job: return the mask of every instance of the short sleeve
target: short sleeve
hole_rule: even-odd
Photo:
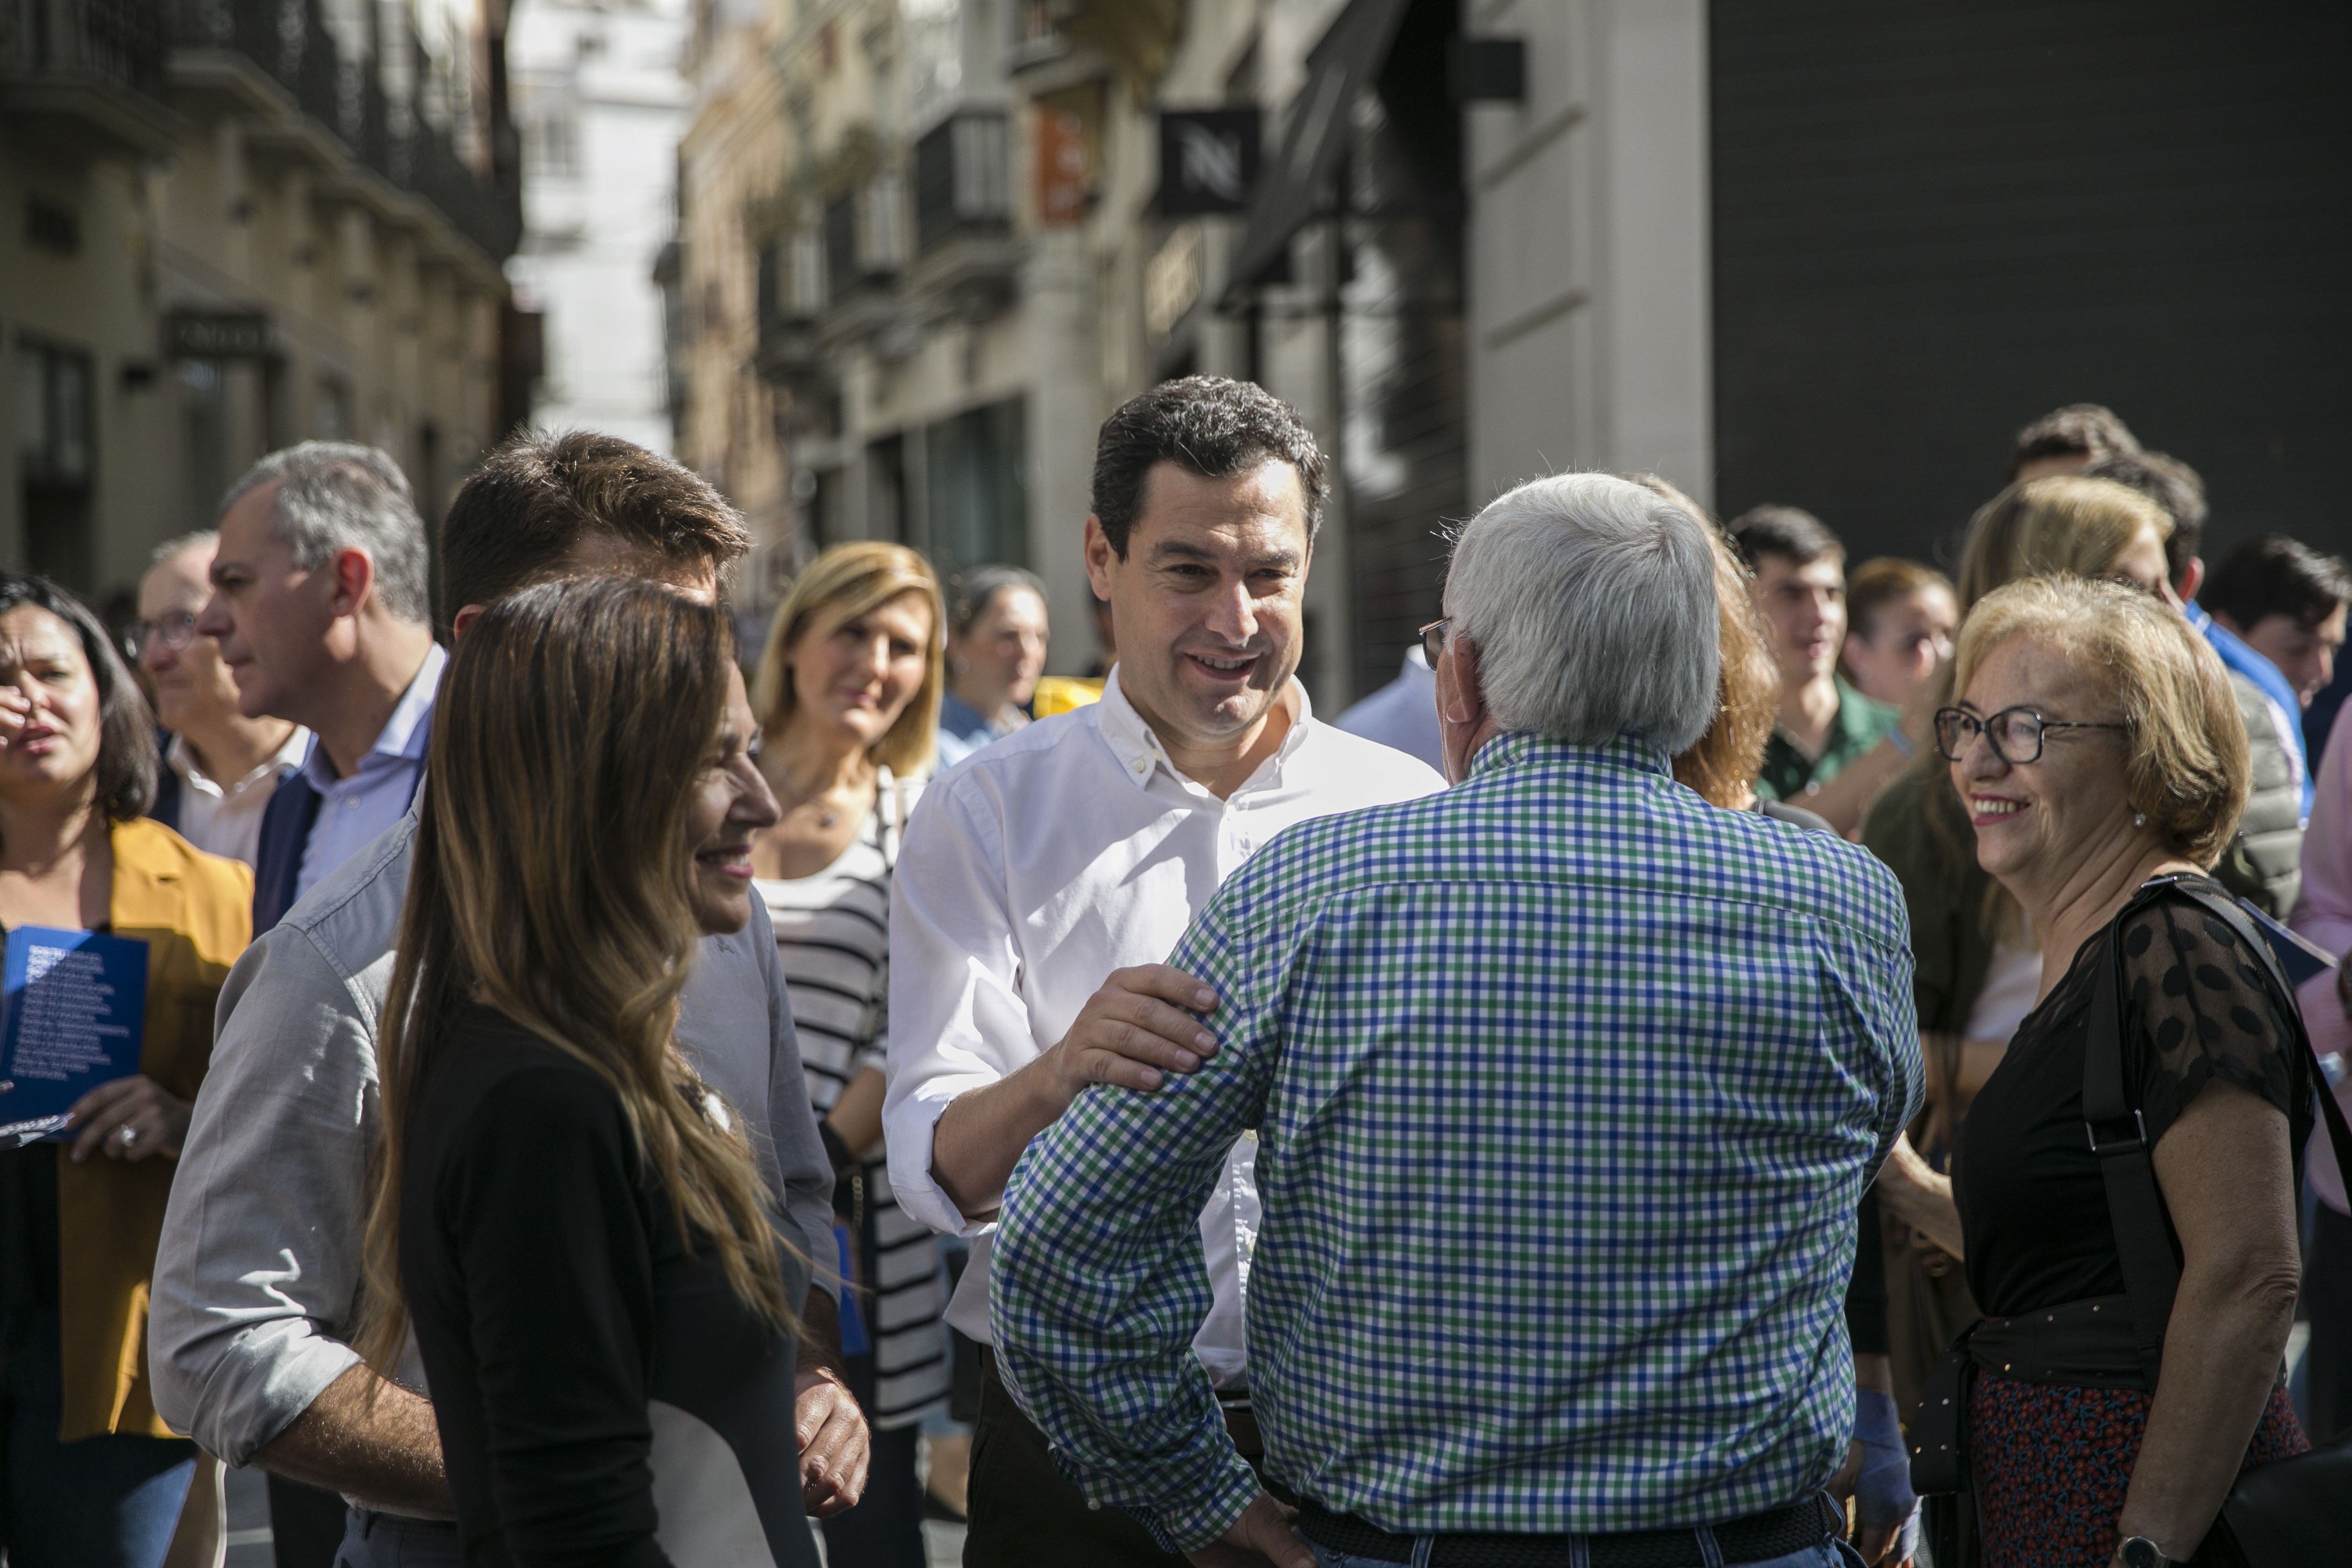
[[[2298,1095],[2306,1100],[2293,1054],[2303,1047],[2294,1017],[2284,1012],[2258,955],[2248,952],[2237,932],[2210,911],[2185,899],[2168,896],[2132,913],[2120,929],[2128,1026],[2140,1047],[2139,1100],[2151,1143],[2159,1138],[2208,1083],[2217,1078],[2247,1089],[2302,1126]]]

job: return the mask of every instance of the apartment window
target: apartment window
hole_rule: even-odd
[[[918,245],[928,252],[964,225],[1002,225],[1010,215],[1006,119],[999,112],[971,112],[958,115],[938,125],[918,143],[916,154],[916,195]]]
[[[18,454],[27,565],[34,571],[85,594],[91,587],[91,493],[95,468],[91,359],[79,351],[20,340],[14,361]]]
[[[580,174],[580,135],[575,106],[560,100],[539,106],[537,111],[523,122],[522,131],[527,165],[532,174],[548,178],[572,178]]]

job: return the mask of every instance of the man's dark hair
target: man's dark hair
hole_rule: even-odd
[[[1160,384],[1122,404],[1101,426],[1092,480],[1092,509],[1113,552],[1125,560],[1132,528],[1143,508],[1149,472],[1160,461],[1173,462],[1192,473],[1206,479],[1232,479],[1273,458],[1291,463],[1304,490],[1310,543],[1319,529],[1328,490],[1325,458],[1295,410],[1255,384],[1210,375],[1194,375]]]
[[[1751,508],[1733,520],[1727,530],[1750,572],[1759,571],[1764,556],[1779,557],[1800,568],[1825,556],[1832,556],[1843,565],[1846,550],[1838,536],[1812,513],[1793,506],[1767,503]]]
[[[27,605],[47,611],[63,622],[78,637],[93,675],[100,699],[100,742],[95,765],[97,801],[110,822],[120,822],[142,816],[152,807],[157,784],[159,755],[154,718],[97,615],[78,599],[45,577],[0,571],[0,616]]]
[[[2267,616],[2285,615],[2305,630],[2311,630],[2352,599],[2352,567],[2340,558],[2325,555],[2289,536],[2271,532],[2237,546],[2215,569],[2199,596],[2201,605],[2210,613],[2228,616],[2240,629],[2250,629]]]
[[[2154,500],[2172,519],[2174,527],[2165,544],[2169,579],[2179,586],[2197,552],[2210,511],[2201,478],[2189,464],[2164,453],[2143,450],[2101,457],[2084,470],[2084,477],[2111,479]]]
[[[494,450],[459,489],[442,525],[439,552],[446,608],[450,615],[467,605],[487,605],[553,573],[583,539],[604,535],[627,551],[681,567],[722,570],[746,552],[751,541],[740,515],[710,485],[683,466],[627,441],[598,433],[576,431],[555,436],[520,434]]]
[[[2140,452],[2140,444],[2118,416],[2105,406],[2095,404],[2067,405],[2026,425],[2017,433],[2010,472],[2012,481],[2025,463],[2044,458],[2081,456],[2094,459],[2114,454]]]

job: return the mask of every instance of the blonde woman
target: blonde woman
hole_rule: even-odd
[[[2233,831],[2247,802],[2247,742],[2224,667],[2180,616],[2117,584],[2057,576],[2015,584],[1985,596],[1970,613],[1956,653],[1956,700],[1935,716],[1948,790],[1966,805],[1978,861],[2026,912],[2043,962],[2038,1000],[1979,1094],[1961,1139],[1953,1184],[1970,1289],[1988,1315],[1970,1339],[1965,1441],[1989,1568],[2083,1568],[2196,1560],[2223,1498],[2242,1469],[2277,1461],[2308,1447],[2277,1376],[2294,1313],[2299,1268],[2296,1205],[2318,1076],[2293,996],[2250,924],[2228,918],[2228,895],[2205,874]],[[2118,1194],[2136,1178],[2102,1156],[2122,1145],[2145,1150],[2136,1180],[2157,1190],[2143,1225]],[[2104,1055],[2119,1097],[2115,1110],[2089,1102],[2086,1072]],[[2100,1016],[2117,1026],[2101,1052]],[[2084,1134],[2095,1117],[2101,1152]]]
[[[1913,1201],[1922,1189],[1900,1178],[1943,1166],[1976,1090],[1998,1064],[2010,1038],[2038,996],[2042,967],[2039,944],[2020,910],[1977,865],[1968,824],[1931,745],[1875,802],[1863,824],[1862,842],[1892,868],[1904,888],[1912,929],[1916,1000],[1927,1076],[1927,1107],[1896,1152],[1895,1180],[1885,1181],[1889,1338],[1895,1392],[1906,1418],[1915,1414],[1928,1369],[1958,1331],[1979,1314],[1957,1262],[1958,1239],[1932,1211]],[[2146,497],[2113,482],[2060,475],[2012,484],[1971,519],[1958,575],[1963,628],[1975,603],[2006,584],[2056,572],[2126,584],[2154,601],[2171,605],[2164,546],[2173,526],[2169,514]],[[1940,706],[1949,695],[1950,672],[1945,669],[1923,689],[1928,707]]]
[[[919,553],[897,544],[868,541],[835,546],[810,563],[776,610],[753,689],[764,744],[759,763],[783,807],[783,817],[753,843],[752,864],[772,921],[814,1108],[839,1177],[835,1212],[845,1275],[844,1345],[849,1379],[874,1432],[866,1491],[858,1506],[824,1523],[831,1560],[866,1568],[922,1568],[922,1493],[915,1464],[921,1421],[943,1407],[951,1371],[942,1318],[946,1300],[939,1245],[929,1228],[898,1209],[889,1184],[881,1134],[890,882],[908,816],[931,763],[943,685],[941,593],[929,566]]]
[[[430,743],[425,805],[380,1040],[383,1138],[367,1237],[368,1310],[357,1347],[388,1378],[411,1322],[429,1384],[465,1562],[814,1564],[794,1433],[796,1322],[811,1265],[783,1247],[740,1119],[685,1063],[676,1036],[679,1003],[703,935],[739,931],[751,921],[751,842],[778,814],[751,758],[756,738],[722,611],[642,581],[587,578],[529,588],[484,610],[453,656]]]

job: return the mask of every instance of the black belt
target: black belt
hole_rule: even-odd
[[[1823,1496],[1819,1494],[1794,1504],[1733,1521],[1698,1528],[1576,1536],[1566,1534],[1467,1533],[1436,1534],[1427,1561],[1430,1568],[1568,1568],[1576,1562],[1572,1546],[1581,1540],[1588,1568],[1701,1568],[1711,1560],[1728,1565],[1766,1562],[1817,1545],[1842,1531],[1843,1514]],[[1302,1500],[1297,1525],[1309,1541],[1334,1552],[1398,1563],[1413,1562],[1417,1537],[1390,1533],[1354,1517],[1333,1513],[1308,1500]],[[1699,1538],[1711,1533],[1720,1556],[1710,1560]]]
[[[2127,1295],[2083,1300],[2005,1319],[1987,1319],[1978,1322],[1967,1342],[1968,1353],[1978,1368],[1990,1375],[2016,1382],[2109,1389],[2147,1390],[2147,1379],[2134,1331]]]

